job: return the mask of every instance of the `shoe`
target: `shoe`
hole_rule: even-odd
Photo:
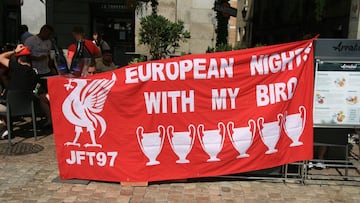
[[[9,135],[6,135],[6,137],[5,135],[3,139],[6,140],[7,140]],[[15,138],[14,135],[13,136],[12,134],[10,139],[14,139]]]
[[[1,139],[7,139],[8,137],[8,133],[9,135],[8,130],[3,130],[1,133]]]
[[[313,162],[309,162],[307,166],[309,170],[310,169],[314,167],[314,166]]]
[[[315,169],[322,170],[322,169],[326,169],[326,165],[324,163],[320,162],[319,162],[314,165]]]

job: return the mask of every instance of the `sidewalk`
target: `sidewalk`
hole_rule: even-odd
[[[38,153],[23,155],[12,156],[0,155],[0,202],[93,202],[186,202],[203,203],[237,202],[241,203],[256,202],[360,202],[360,186],[330,185],[305,185],[294,183],[281,183],[273,181],[261,181],[247,180],[229,181],[222,179],[217,181],[177,183],[173,182],[157,183],[152,183],[147,187],[128,187],[122,186],[118,183],[112,183],[91,181],[88,185],[51,182],[58,177],[58,172],[53,135],[44,137],[40,136],[38,142],[31,138],[26,139],[17,137],[13,141],[18,141],[23,140],[23,144],[30,143],[41,145],[44,149]],[[0,140],[0,147],[8,143],[4,140]]]

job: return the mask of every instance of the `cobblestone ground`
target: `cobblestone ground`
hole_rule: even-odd
[[[147,187],[136,187],[122,186],[118,183],[97,182],[93,181],[86,185],[52,182],[58,176],[58,172],[53,135],[42,137],[36,142],[31,138],[27,139],[23,142],[37,143],[45,148],[41,152],[34,154],[11,156],[0,155],[0,202],[95,202],[186,202],[203,203],[237,202],[241,203],[262,202],[360,202],[360,186],[332,185],[304,185],[296,183],[284,183],[264,181],[255,181],[247,180],[231,181],[221,180],[217,181],[176,183],[174,182],[151,184]],[[6,141],[0,141],[0,145],[6,143]]]

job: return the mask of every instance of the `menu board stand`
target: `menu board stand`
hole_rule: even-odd
[[[320,142],[328,146],[337,145],[343,143],[343,139],[346,139],[346,144],[343,145],[346,151],[348,146],[348,134],[351,130],[360,128],[360,40],[342,39],[319,39],[315,41],[315,68],[314,103],[313,113],[315,133],[314,131],[315,145],[319,144],[318,140],[324,139]],[[344,162],[347,168],[349,161],[347,155],[346,156]],[[339,133],[342,136],[332,136]],[[359,155],[360,153],[360,143],[359,145]]]
[[[325,128],[360,128],[360,40],[334,39],[319,39],[316,41],[315,52],[315,68],[316,66],[315,75],[314,104],[314,127]]]

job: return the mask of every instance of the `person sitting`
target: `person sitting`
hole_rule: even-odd
[[[87,69],[86,74],[85,72],[84,76],[94,75],[96,72],[97,74],[96,69],[96,64],[94,59],[92,59],[90,64],[88,68]]]
[[[32,68],[31,57],[30,59],[31,52],[29,48],[19,44],[14,51],[8,51],[0,54],[0,63],[5,67],[9,69],[10,74],[10,78],[8,86],[8,90],[27,90],[32,91],[36,85],[37,77],[35,70]],[[4,125],[3,129],[0,135],[2,139],[5,139],[9,132],[6,129],[6,125],[5,118],[2,118]],[[0,112],[6,112],[6,106],[0,104]],[[10,58],[14,53],[16,57],[16,60],[10,60]]]
[[[88,71],[88,73],[87,71],[88,75],[94,75],[96,72],[96,67],[94,66],[89,66]]]
[[[4,99],[5,97],[5,93],[8,86],[8,82],[10,78],[9,73],[9,72],[8,68],[1,63],[0,64],[0,90],[1,88],[0,93],[0,101]],[[1,51],[0,52],[1,53],[11,50],[12,52],[16,46],[14,47],[10,48],[5,48]]]
[[[102,54],[102,58],[97,60],[96,63],[96,71],[98,72],[102,72],[111,71],[116,69],[114,62],[113,64],[112,54],[110,50],[104,50]]]

